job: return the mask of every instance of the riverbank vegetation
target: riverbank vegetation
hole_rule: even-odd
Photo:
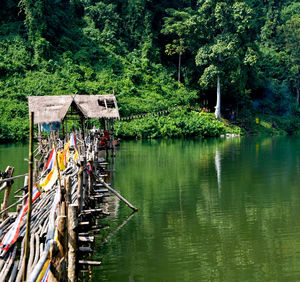
[[[3,0],[0,12],[0,142],[26,139],[28,128],[27,95],[93,94],[110,93],[114,90],[119,104],[121,117],[166,110],[176,106],[187,106],[206,107],[213,113],[217,104],[216,116],[221,122],[208,115],[190,111],[173,112],[166,116],[148,116],[143,119],[116,123],[116,130],[120,136],[130,138],[192,136],[216,136],[225,132],[237,132],[236,128],[227,126],[220,117],[229,119],[232,111],[236,113],[238,124],[250,132],[258,132],[255,117],[262,116],[269,120],[272,132],[294,132],[300,129],[299,95],[300,79],[300,2],[293,0],[276,1],[234,0],[224,1],[190,0],[170,1],[82,0]]]

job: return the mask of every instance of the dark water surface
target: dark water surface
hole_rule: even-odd
[[[181,140],[141,141],[123,142],[116,158],[116,172],[111,184],[129,200],[139,208],[139,212],[103,246],[97,241],[97,254],[95,258],[102,260],[102,266],[94,270],[93,281],[300,281],[300,137],[259,138],[238,138],[222,140]],[[130,209],[119,202],[119,212],[111,217],[118,226],[130,213]]]
[[[115,161],[116,172],[112,179],[112,186],[120,191],[130,201],[140,209],[121,229],[108,239],[107,243],[101,244],[101,237],[97,237],[95,259],[102,260],[102,265],[93,271],[93,281],[300,281],[300,137],[277,137],[275,138],[245,138],[198,140],[163,140],[122,142]],[[4,170],[8,164],[16,167],[16,174],[20,174],[27,170],[29,163],[23,160],[28,157],[28,144],[0,145],[0,170]],[[110,227],[106,232],[111,232],[131,214],[131,210],[122,203],[116,202],[111,206],[112,215],[102,223],[109,223]]]

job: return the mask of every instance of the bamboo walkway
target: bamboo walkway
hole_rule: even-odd
[[[87,138],[80,138],[82,133],[78,132],[62,141],[52,133],[45,142],[40,142],[34,153],[35,160],[34,162],[32,202],[32,209],[30,222],[29,245],[28,251],[26,251],[26,237],[28,205],[28,175],[13,176],[14,168],[8,165],[4,176],[0,181],[0,191],[4,191],[4,199],[1,208],[2,220],[0,224],[0,281],[77,281],[80,269],[100,264],[100,262],[88,260],[92,252],[92,246],[95,238],[94,231],[100,228],[96,223],[98,218],[102,218],[109,214],[107,205],[103,203],[103,199],[109,195],[114,194],[134,211],[138,210],[109,185],[105,181],[105,168],[107,163],[105,159],[99,158],[99,139],[90,134]],[[24,186],[15,191],[16,202],[9,206],[13,179],[24,177]],[[13,213],[12,209],[17,209]]]

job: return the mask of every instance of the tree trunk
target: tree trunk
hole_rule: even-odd
[[[299,88],[296,88],[296,95],[297,105],[299,105],[299,100],[300,92]]]
[[[180,79],[181,75],[180,71],[181,67],[181,53],[179,53],[178,69],[178,83],[180,83]]]
[[[217,81],[217,100],[215,108],[215,116],[219,121],[221,118],[221,94],[220,79],[218,74]]]

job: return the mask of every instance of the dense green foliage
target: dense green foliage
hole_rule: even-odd
[[[168,116],[160,116],[156,115],[147,117],[142,120],[136,119],[129,122],[122,122],[116,123],[115,127],[117,135],[123,138],[147,138],[170,137],[188,137],[192,136],[211,137],[215,137],[227,133],[241,134],[241,129],[236,126],[229,126],[215,119],[215,117],[211,114],[203,112],[189,111],[185,108],[181,108],[174,111]]]
[[[222,113],[225,118],[231,110],[237,111],[240,118],[244,116],[253,118],[254,113],[285,115],[285,119],[292,120],[298,112],[300,79],[300,3],[296,0],[275,1],[235,0],[224,1],[212,0],[148,1],[100,0],[3,0],[0,12],[0,141],[25,139],[27,132],[27,95],[91,94],[108,93],[115,91],[122,116],[168,109],[176,105],[202,105],[205,100],[212,112],[216,102],[216,80],[220,78],[222,98]],[[148,118],[128,124],[118,124],[118,132],[125,136],[163,136],[216,135],[223,131],[215,129],[208,135],[199,130],[203,121],[194,114],[186,112],[186,116],[172,116],[161,118]],[[153,121],[161,122],[163,126],[151,125]],[[138,133],[133,129],[138,126],[142,129]],[[191,125],[190,118],[197,124]]]

